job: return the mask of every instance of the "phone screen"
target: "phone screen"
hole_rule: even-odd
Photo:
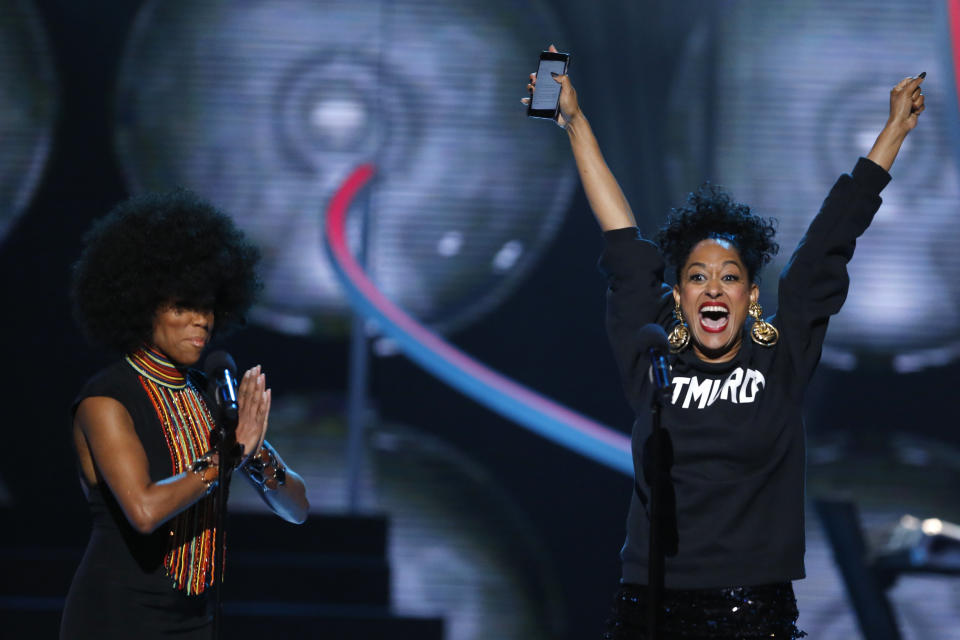
[[[559,98],[562,86],[553,79],[551,72],[561,75],[566,73],[570,57],[568,53],[548,51],[542,51],[539,58],[539,63],[536,78],[536,89],[529,105],[527,115],[536,118],[553,119],[557,117]]]
[[[555,111],[558,103],[561,85],[554,80],[550,73],[561,75],[565,72],[566,60],[558,60],[540,59],[536,80],[536,89],[533,95],[531,109],[537,111],[545,110]]]

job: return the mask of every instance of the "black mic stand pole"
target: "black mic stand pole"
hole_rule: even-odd
[[[222,611],[222,589],[225,545],[228,486],[232,471],[233,452],[237,446],[235,433],[238,421],[235,402],[231,407],[223,398],[224,389],[217,388],[216,411],[218,467],[218,483],[215,489],[215,529],[214,566],[214,603],[212,640],[219,640],[220,636]]]
[[[652,451],[649,460],[651,465],[650,500],[650,528],[648,558],[648,586],[647,621],[648,639],[657,640],[660,623],[664,584],[665,563],[663,547],[663,508],[664,472],[670,473],[665,466],[665,433],[661,425],[661,413],[664,395],[669,389],[669,380],[661,379],[661,373],[654,364],[652,371],[654,386],[651,404],[651,421],[652,427],[649,441]]]
[[[662,432],[660,423],[662,404],[660,389],[655,389],[651,405],[652,427],[650,441],[654,452],[650,457],[652,483],[650,487],[650,527],[648,561],[648,586],[647,619],[648,636],[650,640],[656,640],[658,630],[664,580],[664,560],[661,541],[661,512],[662,501],[660,493],[662,483],[660,478],[661,456],[662,449],[660,441]]]

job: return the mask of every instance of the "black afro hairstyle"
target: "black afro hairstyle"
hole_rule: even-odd
[[[94,224],[84,237],[84,247],[78,260],[73,266],[71,294],[75,318],[91,343],[125,353],[151,340],[155,313],[165,305],[213,311],[217,333],[245,324],[245,316],[262,285],[255,270],[260,254],[229,217],[188,190],[179,190],[138,196],[121,203]]]
[[[776,229],[774,219],[766,219],[753,214],[748,206],[733,201],[728,193],[718,186],[707,183],[688,195],[686,206],[672,209],[665,223],[656,236],[656,241],[667,263],[673,266],[678,280],[682,269],[695,245],[707,238],[727,240],[736,248],[748,272],[750,283],[760,283],[759,273],[762,267],[770,262],[779,250],[779,246],[774,240]]]

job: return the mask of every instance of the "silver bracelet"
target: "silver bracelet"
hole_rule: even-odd
[[[286,470],[279,460],[274,450],[265,440],[259,451],[248,459],[242,468],[249,478],[262,490],[275,490],[286,483]]]

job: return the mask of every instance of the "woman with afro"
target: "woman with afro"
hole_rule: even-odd
[[[628,515],[626,540],[621,551],[622,577],[604,639],[648,639],[648,603],[649,487],[645,477],[644,446],[651,431],[652,386],[649,359],[638,340],[640,327],[655,322],[669,332],[671,384],[664,398],[661,419],[673,447],[671,478],[675,500],[668,513],[675,518],[676,547],[665,560],[664,592],[657,612],[658,638],[796,638],[805,635],[796,628],[797,610],[791,581],[804,577],[804,437],[801,408],[804,392],[818,362],[829,317],[841,309],[849,285],[846,264],[881,203],[879,194],[902,144],[924,110],[923,75],[903,80],[891,90],[889,118],[867,157],[836,182],[780,278],[777,313],[766,320],[758,304],[759,272],[777,250],[772,222],[758,217],[716,187],[706,186],[691,195],[686,206],[673,211],[653,243],[640,236],[632,211],[606,164],[568,76],[554,78],[561,85],[559,125],[566,129],[585,192],[606,239],[600,265],[607,279],[607,330],[627,396],[636,416],[632,434],[635,484]],[[673,288],[664,283],[665,261],[677,278]],[[533,93],[536,78],[533,74],[527,90]]]
[[[202,375],[193,368],[213,335],[243,324],[260,285],[254,269],[260,255],[228,217],[186,190],[135,198],[124,202],[93,226],[73,272],[72,295],[77,320],[91,342],[116,352],[118,360],[88,381],[73,404],[73,433],[81,480],[94,519],[91,537],[68,594],[61,625],[61,638],[210,638],[211,629],[210,587],[219,568],[214,566],[216,536],[214,498],[220,462],[211,437],[214,425]],[[271,509],[289,522],[304,522],[308,508],[304,484],[265,440],[272,395],[259,365],[245,372],[238,387],[237,460],[229,462],[255,486]]]

